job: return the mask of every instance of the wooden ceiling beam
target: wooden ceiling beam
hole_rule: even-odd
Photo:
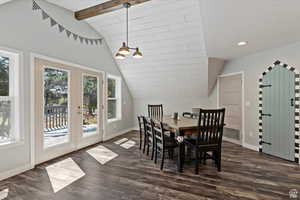
[[[106,13],[114,11],[120,9],[124,8],[123,5],[125,3],[130,3],[132,6],[146,2],[151,0],[111,0],[95,6],[94,6],[81,10],[75,12],[75,18],[78,20],[83,20],[89,18]]]

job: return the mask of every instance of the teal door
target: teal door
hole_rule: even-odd
[[[262,123],[263,127],[262,150],[265,153],[289,160],[294,161],[295,143],[294,139],[295,137],[295,130],[294,126],[295,116],[295,109],[294,105],[295,93],[295,74],[287,69],[283,67],[279,66],[275,66],[270,72],[266,73],[263,77],[263,88]]]

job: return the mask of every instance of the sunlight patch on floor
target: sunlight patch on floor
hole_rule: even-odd
[[[68,158],[64,160],[51,165],[47,167],[46,168],[54,193],[58,192],[59,191],[79,179],[83,177],[85,174],[81,169],[71,158]]]
[[[115,153],[109,149],[101,145],[98,146],[87,151],[87,153],[91,155],[94,158],[100,163],[103,165],[112,160],[118,156],[119,155]]]
[[[0,200],[3,200],[7,198],[8,197],[9,189],[7,189],[9,188],[5,189],[1,191],[0,192]]]
[[[123,138],[119,140],[114,142],[114,144],[120,145],[121,144],[129,140],[127,139],[129,138]]]
[[[135,141],[130,140],[120,145],[122,147],[126,149],[130,149],[131,147],[135,146],[136,142],[135,144]]]

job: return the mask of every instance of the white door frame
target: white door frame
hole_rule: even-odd
[[[244,146],[245,146],[246,142],[245,144],[245,99],[244,84],[244,71],[239,71],[241,72],[237,72],[224,74],[219,75],[217,79],[217,105],[218,109],[220,107],[219,100],[220,92],[220,88],[219,84],[220,84],[219,78],[223,77],[227,77],[237,75],[241,75],[242,81],[242,126],[241,130],[242,134],[242,141],[241,145]],[[234,142],[233,140],[232,142]]]
[[[82,69],[87,70],[94,71],[102,74],[103,79],[102,86],[103,95],[102,100],[102,104],[103,111],[101,115],[102,115],[103,123],[103,128],[101,137],[101,141],[103,141],[103,135],[104,135],[107,128],[106,117],[106,109],[105,98],[106,100],[105,85],[106,74],[104,71],[100,70],[90,67],[85,66],[70,62],[55,58],[43,55],[37,53],[31,52],[30,55],[30,99],[31,105],[30,133],[30,159],[31,167],[34,168],[36,160],[35,155],[35,114],[34,116],[35,110],[35,62],[34,62],[36,58],[38,59],[42,59],[63,64]]]

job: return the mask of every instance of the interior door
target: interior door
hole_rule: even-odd
[[[35,149],[35,160],[36,164],[41,163],[84,147],[101,141],[102,137],[103,123],[102,96],[103,98],[102,73],[89,70],[85,70],[75,67],[42,59],[35,59]]]
[[[294,105],[295,91],[295,77],[294,73],[280,66],[277,66],[274,68],[263,77],[263,106],[262,113],[263,129],[262,148],[263,152],[272,155],[285,159],[289,160],[294,161],[294,151],[295,147],[294,140],[294,131],[295,109]]]
[[[242,143],[242,136],[241,132],[242,128],[242,76],[241,74],[238,74],[234,75],[227,76],[221,77],[219,77],[219,107],[223,107],[226,108],[226,113],[225,120],[226,126],[224,132],[224,136],[228,138],[232,139],[238,142],[238,143]]]

